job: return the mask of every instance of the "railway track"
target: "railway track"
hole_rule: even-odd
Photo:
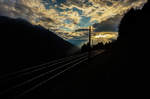
[[[13,96],[17,97],[16,98],[24,95],[33,91],[37,88],[43,85],[49,81],[53,79],[62,74],[68,70],[71,69],[76,66],[82,63],[87,61],[89,57],[88,54],[89,56],[88,52],[80,54],[77,55],[64,58],[56,60],[46,63],[40,65],[27,68],[23,69],[19,71],[8,74],[0,77],[0,97],[7,97],[9,94],[9,97]],[[102,53],[104,51],[94,51],[92,52],[91,53],[91,57],[95,57],[97,55]]]

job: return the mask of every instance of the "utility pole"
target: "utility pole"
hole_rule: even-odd
[[[88,58],[90,61],[91,53],[91,38],[92,26],[90,26],[89,29],[89,47]]]
[[[89,29],[89,47],[91,47],[91,38],[92,26],[90,26]]]

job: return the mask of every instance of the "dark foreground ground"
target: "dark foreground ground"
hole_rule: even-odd
[[[66,72],[62,75],[48,82],[42,86],[38,88],[32,92],[23,96],[24,97],[19,97],[19,99],[49,99],[53,97],[57,97],[62,96],[62,98],[71,96],[71,99],[77,96],[100,96],[111,97],[115,95],[116,97],[123,98],[127,97],[128,98],[134,98],[141,95],[143,97],[142,98],[147,95],[142,94],[142,92],[147,93],[149,94],[147,90],[149,90],[148,85],[146,85],[147,81],[144,80],[149,80],[149,75],[144,73],[149,73],[149,69],[146,69],[149,67],[149,54],[148,56],[149,51],[146,51],[147,47],[149,47],[149,43],[145,43],[150,41],[146,38],[150,36],[146,36],[150,33],[149,26],[144,24],[148,24],[150,23],[149,16],[150,18],[149,9],[149,3],[150,5],[149,1],[142,10],[138,10],[136,11],[132,10],[127,13],[123,19],[119,27],[119,33],[120,35],[112,50],[112,52],[104,53],[98,56],[93,59],[88,63],[84,63],[77,66],[71,70],[70,70]],[[13,96],[12,98],[9,99],[13,99]]]
[[[121,86],[121,77],[118,67],[117,68],[118,70],[114,70],[115,66],[105,65],[108,59],[107,58],[109,57],[109,53],[103,53],[105,54],[101,54],[90,60],[90,62],[86,62],[81,64],[70,70],[66,72],[62,75],[50,81],[44,85],[39,88],[38,88],[32,92],[29,93],[22,97],[19,98],[23,99],[21,98],[28,99],[26,98],[43,99],[41,98],[47,99],[60,96],[65,97],[72,96],[70,97],[84,96],[103,95],[110,92],[110,93],[114,93],[115,89],[120,90]],[[118,95],[118,92],[117,93]]]

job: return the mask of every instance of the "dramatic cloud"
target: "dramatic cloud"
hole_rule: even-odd
[[[117,40],[118,34],[118,32],[100,32],[98,33],[97,31],[97,34],[93,36],[93,43],[96,44],[98,42],[103,42],[105,45],[105,43],[109,43],[113,41],[113,40]]]
[[[117,32],[118,30],[118,26],[122,18],[122,16],[118,15],[114,16],[114,17],[100,23],[97,23],[92,26],[95,28],[96,28],[95,31],[96,32],[111,31]]]
[[[96,28],[95,33],[93,31],[93,35],[99,32],[108,32],[112,33],[113,36],[117,31],[118,25],[120,21],[123,16],[129,9],[133,8],[137,9],[138,8],[142,8],[143,6],[147,1],[148,0],[0,0],[0,15],[7,16],[14,18],[22,18],[27,20],[33,24],[36,25],[40,25],[56,33],[56,34],[69,41],[73,40],[73,41],[77,40],[86,41],[87,35],[87,28],[92,25]],[[102,36],[96,36],[99,37],[104,37]],[[110,39],[107,40],[110,41]]]

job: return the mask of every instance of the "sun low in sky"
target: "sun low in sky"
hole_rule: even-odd
[[[59,36],[75,45],[80,45],[88,40],[88,30],[87,30],[89,26],[92,26],[96,29],[92,32],[94,36],[92,39],[96,42],[104,42],[102,43],[110,42],[117,39],[118,35],[118,26],[123,16],[126,12],[132,8],[137,9],[138,9],[142,8],[147,1],[148,0],[0,0],[0,15],[7,16],[14,18],[22,18],[26,20],[35,25],[40,25],[46,28],[55,33]]]

